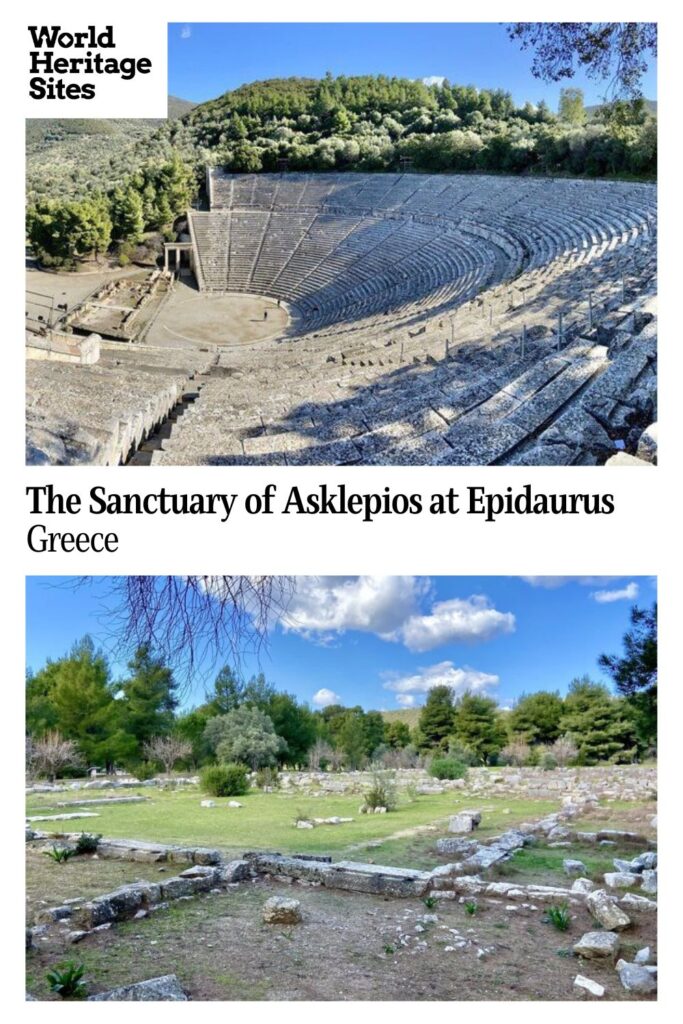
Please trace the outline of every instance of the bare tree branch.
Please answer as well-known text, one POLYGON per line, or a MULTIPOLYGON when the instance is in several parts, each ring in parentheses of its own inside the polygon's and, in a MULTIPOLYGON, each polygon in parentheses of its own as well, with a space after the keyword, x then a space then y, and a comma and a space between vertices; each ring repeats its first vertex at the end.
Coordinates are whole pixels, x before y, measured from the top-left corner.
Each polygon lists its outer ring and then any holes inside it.
MULTIPOLYGON (((104 604, 106 626, 116 646, 123 654, 147 644, 173 668, 185 667, 189 677, 202 668, 210 670, 220 658, 229 658, 238 670, 245 655, 259 656, 267 644, 269 630, 285 613, 294 589, 294 578, 285 576, 118 576, 106 577, 107 593, 104 604)), ((74 577, 70 585, 80 587, 92 584, 99 577, 74 577)))

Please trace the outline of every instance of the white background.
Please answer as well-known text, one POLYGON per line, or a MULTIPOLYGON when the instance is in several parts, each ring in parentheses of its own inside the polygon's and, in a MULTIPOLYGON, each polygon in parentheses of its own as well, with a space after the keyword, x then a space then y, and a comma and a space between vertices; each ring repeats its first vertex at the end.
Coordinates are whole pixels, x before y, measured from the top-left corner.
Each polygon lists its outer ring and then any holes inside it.
MULTIPOLYGON (((12 830, 5 847, 7 900, 3 938, 6 944, 5 996, 21 1014, 36 1019, 49 1011, 38 1004, 23 1006, 22 887, 16 870, 22 861, 24 602, 24 575, 59 573, 339 573, 659 575, 663 688, 660 703, 663 896, 674 883, 666 871, 674 856, 678 812, 676 741, 681 729, 679 639, 683 617, 680 552, 681 406, 681 339, 680 176, 681 19, 665 4, 599 4, 479 3, 474 11, 453 3, 347 2, 337 9, 308 2, 250 3, 248 10, 230 4, 203 2, 192 7, 171 0, 163 4, 36 3, 26 10, 12 9, 3 56, 4 137, 3 190, 4 332, 3 564, 5 705, 8 715, 4 778, 12 780, 12 830), (19 255, 24 243, 23 116, 39 116, 25 98, 28 23, 108 24, 138 43, 130 51, 145 56, 155 47, 165 49, 167 21, 468 20, 472 20, 659 20, 660 258, 660 468, 649 470, 589 468, 327 468, 283 469, 263 468, 41 469, 24 467, 23 265, 19 255), (529 482, 537 492, 613 492, 617 510, 612 516, 509 516, 490 524, 472 517, 388 516, 367 525, 357 517, 234 516, 223 526, 216 519, 120 518, 108 528, 103 517, 78 519, 82 529, 115 528, 120 537, 120 554, 112 556, 30 555, 24 540, 30 524, 24 486, 51 483, 70 492, 101 484, 112 490, 157 489, 251 493, 277 482, 281 495, 296 483, 303 489, 346 483, 353 491, 381 491, 384 486, 410 493, 482 485, 497 492, 529 482)), ((643 1004, 554 1004, 551 1008, 535 1004, 467 1005, 467 1014, 508 1014, 530 1021, 584 1015, 633 1020, 643 1017, 643 1004)), ((660 994, 658 1004, 647 1004, 648 1019, 672 1011, 678 980, 674 916, 680 913, 680 894, 673 887, 660 902, 660 994)), ((275 1007, 253 1004, 236 1012, 277 1015, 284 1020, 348 1019, 350 1007, 291 1004, 275 1007)), ((232 1011, 219 1005, 138 1007, 126 1005, 126 1015, 157 1020, 201 1015, 217 1021, 232 1011)), ((390 1012, 402 1021, 427 1013, 435 1020, 451 1020, 459 1008, 444 1004, 398 1004, 390 1012)), ((51 1004, 49 1014, 65 1020, 92 1012, 91 1008, 51 1004)), ((108 116, 131 116, 123 98, 132 83, 122 83, 121 105, 111 100, 108 116)), ((371 1004, 358 1004, 353 1015, 371 1020, 380 1010, 371 1004)), ((53 528, 74 530, 76 520, 52 518, 53 528)), ((69 116, 53 102, 48 116, 69 116)), ((97 1014, 120 1014, 120 1009, 104 1007, 97 1014)), ((136 116, 154 116, 139 108, 136 116)))

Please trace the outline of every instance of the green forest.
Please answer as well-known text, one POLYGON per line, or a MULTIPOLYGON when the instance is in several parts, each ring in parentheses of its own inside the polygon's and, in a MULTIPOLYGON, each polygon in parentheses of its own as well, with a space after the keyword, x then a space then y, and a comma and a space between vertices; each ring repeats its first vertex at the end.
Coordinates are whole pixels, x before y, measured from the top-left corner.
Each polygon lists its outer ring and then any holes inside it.
POLYGON ((521 696, 511 711, 502 711, 494 698, 473 691, 456 696, 447 685, 430 689, 415 726, 377 711, 334 704, 317 711, 271 684, 262 673, 244 681, 229 664, 221 667, 201 704, 187 710, 180 709, 179 686, 172 669, 147 646, 138 647, 123 679, 114 679, 107 657, 86 636, 65 655, 26 675, 27 757, 29 772, 51 778, 80 774, 92 767, 103 769, 125 768, 146 779, 162 768, 192 770, 211 765, 241 764, 262 771, 285 765, 334 770, 380 765, 389 768, 427 766, 437 778, 461 778, 468 766, 510 764, 538 766, 550 770, 559 766, 633 762, 656 751, 657 653, 656 605, 649 609, 634 607, 620 653, 602 655, 598 663, 614 683, 614 690, 585 676, 571 681, 565 696, 542 688, 521 696))
POLYGON ((129 127, 115 129, 116 122, 95 122, 89 134, 86 121, 70 132, 59 122, 51 132, 44 121, 33 125, 28 134, 27 233, 35 254, 45 265, 73 267, 82 259, 114 249, 127 263, 146 232, 169 232, 174 220, 201 191, 207 163, 234 172, 274 172, 285 164, 291 171, 394 171, 410 169, 430 173, 462 173, 471 172, 652 179, 656 176, 657 124, 651 105, 642 99, 622 100, 587 110, 580 89, 563 88, 557 113, 543 101, 516 107, 509 92, 451 84, 427 85, 415 80, 382 76, 334 77, 329 74, 322 80, 291 78, 251 83, 197 106, 183 116, 157 125, 146 121, 131 134, 129 127))

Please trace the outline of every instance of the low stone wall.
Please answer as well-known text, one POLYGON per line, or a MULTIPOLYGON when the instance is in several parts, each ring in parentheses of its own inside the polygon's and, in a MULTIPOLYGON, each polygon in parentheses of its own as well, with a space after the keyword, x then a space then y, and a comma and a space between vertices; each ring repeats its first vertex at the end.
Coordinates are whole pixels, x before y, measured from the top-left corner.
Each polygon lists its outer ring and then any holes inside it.
POLYGON ((331 888, 398 897, 422 896, 426 892, 432 877, 430 872, 349 861, 332 862, 327 858, 319 860, 269 853, 250 853, 245 855, 252 871, 258 875, 268 874, 277 877, 316 883, 331 888))
POLYGON ((26 795, 54 793, 66 793, 83 790, 125 789, 142 787, 147 788, 187 785, 198 785, 200 776, 178 777, 157 777, 143 781, 133 778, 103 778, 86 781, 78 780, 68 783, 35 783, 25 788, 26 795))
MULTIPOLYGON (((634 765, 603 765, 605 766, 560 768, 550 771, 539 768, 504 767, 499 769, 479 767, 469 768, 466 779, 450 780, 436 780, 424 769, 399 769, 394 772, 399 789, 412 784, 424 794, 457 791, 484 796, 516 795, 540 799, 596 799, 642 800, 657 796, 657 767, 634 765)), ((324 772, 283 770, 279 774, 280 785, 284 791, 306 791, 306 795, 347 794, 361 794, 372 781, 372 773, 368 771, 342 772, 324 772)), ((74 790, 123 789, 137 787, 162 787, 170 785, 198 785, 200 776, 167 777, 146 780, 109 778, 53 784, 37 783, 27 788, 26 793, 70 792, 74 790)))
MULTIPOLYGON (((401 788, 412 784, 424 793, 439 793, 457 790, 483 795, 518 795, 530 798, 554 798, 642 800, 657 794, 657 773, 655 767, 636 765, 603 765, 605 766, 559 768, 549 771, 538 768, 505 767, 493 770, 489 768, 469 768, 465 780, 436 780, 423 769, 398 769, 395 773, 397 785, 401 788)), ((283 789, 310 790, 321 793, 360 793, 373 780, 370 772, 349 772, 339 773, 296 771, 282 771, 280 775, 280 783, 283 789)))
MULTIPOLYGON (((220 865, 222 856, 218 850, 204 847, 187 847, 136 840, 105 838, 99 841, 97 848, 97 855, 103 859, 113 859, 147 863, 170 863, 194 865, 220 865)), ((76 843, 81 832, 45 832, 27 829, 26 841, 38 841, 60 839, 67 843, 76 843)))
POLYGON ((42 909, 36 915, 37 926, 68 922, 73 928, 72 941, 77 941, 90 931, 110 927, 113 923, 146 916, 150 912, 177 899, 186 898, 249 878, 250 868, 247 860, 214 865, 195 865, 175 876, 156 883, 138 882, 123 886, 90 900, 82 899, 72 899, 59 906, 42 909))

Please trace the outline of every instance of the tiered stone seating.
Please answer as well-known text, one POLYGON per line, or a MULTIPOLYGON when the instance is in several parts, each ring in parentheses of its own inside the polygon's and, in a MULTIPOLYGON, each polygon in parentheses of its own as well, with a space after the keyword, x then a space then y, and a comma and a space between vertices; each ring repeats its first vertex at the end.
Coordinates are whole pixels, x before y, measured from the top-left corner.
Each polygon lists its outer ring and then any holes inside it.
POLYGON ((293 318, 284 336, 221 349, 204 356, 187 351, 183 367, 176 352, 134 346, 103 355, 99 365, 58 370, 75 417, 64 426, 57 413, 57 392, 47 395, 52 368, 31 367, 30 442, 33 461, 121 461, 178 399, 191 376, 198 397, 142 447, 151 464, 551 464, 604 462, 643 425, 655 420, 656 322, 650 303, 656 287, 656 195, 654 186, 631 183, 462 176, 330 174, 228 175, 214 171, 211 178, 212 210, 189 214, 200 289, 215 292, 253 292, 284 301, 293 318), (148 410, 135 428, 118 429, 142 406, 148 410))
MULTIPOLYGON (((586 431, 574 437, 574 449, 551 442, 554 423, 570 423, 587 395, 602 396, 601 381, 621 380, 619 396, 603 414, 608 417, 634 387, 640 387, 644 364, 653 377, 654 341, 648 345, 646 357, 630 352, 639 344, 635 327, 617 330, 622 350, 613 349, 614 319, 629 324, 637 319, 640 296, 654 292, 655 257, 650 227, 626 251, 624 239, 616 247, 585 224, 583 255, 564 251, 565 241, 557 242, 558 256, 546 265, 540 261, 515 279, 484 291, 464 304, 449 300, 450 293, 433 292, 434 305, 407 301, 385 314, 332 325, 324 332, 301 331, 295 339, 281 339, 220 355, 219 370, 230 368, 230 378, 207 376, 199 399, 152 458, 153 464, 485 464, 542 461, 541 452, 551 464, 563 453, 567 461, 606 461, 586 431), (587 295, 592 294, 593 328, 589 325, 587 295), (524 356, 521 353, 522 326, 528 326, 524 356), (627 295, 622 295, 622 273, 627 266, 627 295), (563 316, 563 337, 558 339, 559 313, 563 316), (442 295, 444 313, 434 295, 442 295)), ((616 436, 625 436, 618 426, 611 437, 604 431, 608 449, 613 452, 616 436)), ((376 222, 367 229, 382 235, 376 222)), ((513 245, 509 251, 511 259, 520 253, 513 245)), ((341 251, 353 248, 350 238, 341 251)))
POLYGON ((125 461, 181 400, 191 378, 196 372, 208 370, 208 356, 175 349, 154 350, 148 347, 104 346, 98 364, 86 365, 28 360, 26 373, 27 399, 26 460, 28 464, 68 464, 117 465, 125 461))

